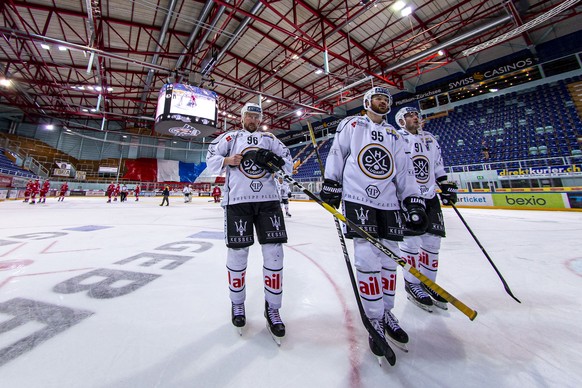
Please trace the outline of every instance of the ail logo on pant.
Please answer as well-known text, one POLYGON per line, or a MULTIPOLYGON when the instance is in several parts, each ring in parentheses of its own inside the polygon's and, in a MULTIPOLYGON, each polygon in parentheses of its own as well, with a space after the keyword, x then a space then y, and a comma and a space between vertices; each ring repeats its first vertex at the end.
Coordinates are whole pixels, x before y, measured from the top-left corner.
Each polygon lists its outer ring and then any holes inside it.
POLYGON ((377 277, 372 277, 372 276, 368 278, 369 282, 361 281, 359 283, 359 288, 360 292, 362 295, 371 296, 376 296, 380 294, 380 289, 377 277))

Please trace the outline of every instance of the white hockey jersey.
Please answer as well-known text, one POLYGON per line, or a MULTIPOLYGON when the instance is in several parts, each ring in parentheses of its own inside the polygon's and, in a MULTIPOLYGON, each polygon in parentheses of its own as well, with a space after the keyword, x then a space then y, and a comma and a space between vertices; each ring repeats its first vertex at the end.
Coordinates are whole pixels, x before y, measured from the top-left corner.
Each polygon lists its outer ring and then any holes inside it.
POLYGON ((292 162, 289 149, 271 133, 258 130, 252 133, 246 130, 242 129, 224 133, 212 142, 209 146, 206 158, 207 167, 212 174, 220 174, 226 170, 226 179, 224 187, 222 206, 248 202, 279 201, 279 196, 275 182, 271 173, 253 163, 252 159, 244 161, 237 167, 223 166, 225 157, 240 154, 244 155, 248 151, 263 148, 271 151, 285 160, 285 164, 282 168, 287 174, 291 174, 292 162))
POLYGON ((289 199, 288 195, 290 191, 289 184, 285 181, 284 180, 281 184, 278 179, 275 179, 276 186, 279 193, 279 197, 281 200, 284 199, 289 199))
POLYGON ((446 176, 440 147, 435 137, 430 133, 419 129, 418 134, 413 134, 401 128, 399 132, 408 145, 413 164, 414 172, 422 197, 428 199, 433 198, 436 194, 436 178, 446 176))
POLYGON ((325 178, 340 182, 343 186, 343 199, 352 202, 386 210, 395 210, 400 208, 399 201, 410 196, 421 196, 414 177, 412 164, 406 144, 396 129, 386 122, 376 124, 366 116, 350 116, 341 121, 338 126, 329 154, 326 161, 325 178))

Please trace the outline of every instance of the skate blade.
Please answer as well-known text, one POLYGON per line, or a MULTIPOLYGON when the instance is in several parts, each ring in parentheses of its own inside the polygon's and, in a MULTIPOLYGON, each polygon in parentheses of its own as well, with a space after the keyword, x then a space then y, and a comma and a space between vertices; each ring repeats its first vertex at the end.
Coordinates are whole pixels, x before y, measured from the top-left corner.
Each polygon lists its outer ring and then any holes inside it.
POLYGON ((374 358, 375 356, 380 367, 382 367, 383 363, 382 362, 383 358, 382 356, 378 356, 374 354, 374 358))
POLYGON ((388 335, 386 335, 386 339, 390 341, 391 343, 404 352, 407 353, 409 352, 408 348, 406 343, 402 343, 392 338, 388 335))
POLYGON ((433 305, 443 310, 448 310, 448 303, 439 301, 433 300, 433 305))
POLYGON ((272 331, 271 331, 267 321, 266 327, 274 342, 280 347, 281 345, 281 339, 285 337, 278 337, 274 335, 272 331))
POLYGON ((414 299, 414 298, 409 295, 407 295, 407 299, 420 308, 430 313, 434 312, 433 311, 432 306, 428 306, 420 303, 414 299))

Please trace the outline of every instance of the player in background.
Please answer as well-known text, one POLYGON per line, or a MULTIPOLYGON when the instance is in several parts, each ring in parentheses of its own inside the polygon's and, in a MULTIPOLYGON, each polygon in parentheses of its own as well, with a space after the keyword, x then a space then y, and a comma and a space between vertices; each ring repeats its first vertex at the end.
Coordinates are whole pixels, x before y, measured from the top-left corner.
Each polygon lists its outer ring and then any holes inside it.
POLYGON ((120 192, 120 202, 122 202, 126 201, 128 193, 128 189, 125 183, 121 185, 120 192))
POLYGON ((29 204, 34 204, 36 203, 35 198, 38 193, 39 193, 40 189, 40 183, 39 179, 35 179, 37 180, 34 180, 31 186, 30 192, 31 194, 31 198, 29 204))
POLYGON ((219 186, 215 186, 213 189, 212 194, 215 203, 219 203, 222 194, 221 190, 219 186))
POLYGON ((118 182, 117 184, 114 188, 113 193, 114 198, 113 201, 117 201, 117 198, 120 193, 120 185, 118 182))
POLYGON ((137 184, 134 190, 135 197, 135 201, 139 201, 139 196, 141 191, 141 187, 140 184, 137 184))
POLYGON ((45 180, 42 185, 40 191, 39 199, 39 203, 45 203, 46 201, 46 196, 47 194, 50 189, 50 184, 49 180, 45 180))
POLYGON ((242 129, 226 132, 213 141, 209 146, 206 160, 209 171, 214 174, 226 173, 222 205, 225 210, 225 228, 227 252, 227 267, 231 304, 231 317, 233 325, 238 328, 241 334, 246 322, 245 306, 246 292, 246 284, 245 280, 250 246, 254 244, 254 227, 262 251, 265 306, 265 315, 269 329, 275 341, 280 345, 280 338, 285 335, 285 326, 278 312, 282 305, 283 279, 283 262, 284 254, 282 244, 287 242, 287 235, 276 186, 268 162, 280 167, 287 173, 291 172, 292 162, 288 148, 272 134, 258 129, 262 118, 262 107, 253 103, 246 103, 241 110, 241 119, 242 129))
POLYGON ((289 198, 291 193, 289 187, 288 183, 283 180, 284 179, 280 177, 276 179, 277 188, 279 193, 281 204, 284 207, 285 213, 288 217, 292 217, 289 211, 289 198))
POLYGON ((24 194, 25 198, 23 202, 29 202, 32 190, 33 180, 28 180, 25 189, 24 194))
POLYGON ((107 203, 111 203, 111 198, 115 190, 115 182, 112 182, 108 187, 106 191, 106 194, 108 198, 107 203))
MULTIPOLYGON (((427 221, 424 203, 414 178, 411 160, 407 152, 407 146, 394 127, 387 123, 384 117, 390 110, 392 100, 389 90, 383 87, 374 87, 365 93, 363 103, 366 114, 362 116, 348 116, 339 123, 326 163, 324 181, 320 195, 323 201, 337 208, 341 204, 345 217, 379 240, 396 254, 400 255, 398 244, 403 238, 401 203, 408 218, 407 226, 413 230, 424 231, 427 221)), ((353 239, 355 263, 359 292, 366 315, 381 337, 385 339, 385 331, 397 346, 404 348, 409 339, 407 333, 399 326, 398 321, 392 312, 394 305, 396 285, 396 262, 382 253, 369 242, 348 229, 346 236, 353 239)), ((383 356, 382 352, 369 335, 369 347, 376 356, 383 356)))
POLYGON ((64 201, 65 196, 68 190, 68 183, 66 182, 64 182, 61 186, 60 188, 58 201, 64 201))
POLYGON ((192 189, 190 185, 185 185, 183 189, 184 201, 184 203, 187 203, 192 201, 192 189))
MULTIPOLYGON (((433 281, 436 281, 441 241, 446 235, 443 215, 436 192, 440 185, 442 191, 441 198, 443 205, 455 204, 457 187, 454 182, 448 182, 443 163, 440 146, 434 136, 430 133, 422 130, 422 123, 418 109, 411 107, 403 107, 397 113, 395 117, 396 122, 400 128, 399 132, 408 145, 408 149, 412 159, 416 181, 426 204, 426 211, 429 222, 426 232, 421 234, 413 230, 405 230, 404 242, 399 243, 403 259, 433 281)), ((433 304, 443 309, 447 309, 447 301, 422 283, 407 271, 404 271, 405 287, 408 299, 421 308, 431 312, 433 304)))

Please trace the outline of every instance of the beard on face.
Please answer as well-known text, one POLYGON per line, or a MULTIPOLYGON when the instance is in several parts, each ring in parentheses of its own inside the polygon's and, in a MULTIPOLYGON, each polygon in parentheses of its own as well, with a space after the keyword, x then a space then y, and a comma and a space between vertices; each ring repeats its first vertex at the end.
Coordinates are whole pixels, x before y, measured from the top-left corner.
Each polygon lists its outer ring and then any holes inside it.
POLYGON ((390 107, 389 106, 387 103, 383 102, 379 103, 379 102, 372 101, 371 104, 371 108, 376 114, 380 115, 384 115, 388 112, 390 107), (383 105, 383 107, 380 107, 380 105, 383 105))
POLYGON ((256 131, 258 126, 253 122, 249 123, 243 123, 243 125, 244 129, 250 132, 252 132, 256 131))

